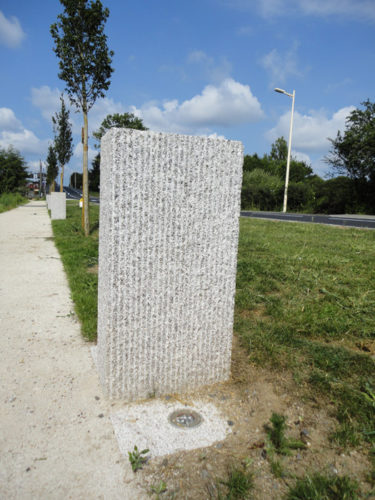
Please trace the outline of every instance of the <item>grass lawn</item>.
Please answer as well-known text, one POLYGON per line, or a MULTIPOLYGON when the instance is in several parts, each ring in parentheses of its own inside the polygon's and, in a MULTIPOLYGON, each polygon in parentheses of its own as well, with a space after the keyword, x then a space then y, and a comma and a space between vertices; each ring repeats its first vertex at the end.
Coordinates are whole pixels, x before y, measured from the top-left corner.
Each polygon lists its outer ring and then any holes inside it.
POLYGON ((274 370, 285 369, 291 371, 297 384, 304 385, 315 394, 322 395, 337 404, 337 415, 340 425, 332 438, 343 444, 356 444, 362 440, 373 440, 375 436, 375 265, 375 231, 367 230, 334 228, 322 225, 290 223, 242 219, 239 246, 235 319, 235 331, 249 352, 250 360, 274 370))
POLYGON ((97 296, 98 278, 97 274, 98 252, 98 237, 99 209, 98 205, 90 205, 90 225, 91 229, 90 236, 86 238, 81 227, 81 211, 77 201, 68 201, 67 206, 67 220, 53 220, 52 224, 56 245, 60 253, 68 279, 77 315, 81 322, 83 336, 88 340, 92 341, 96 340, 97 320, 97 296))
MULTIPOLYGON (((280 371, 290 374, 299 393, 332 407, 338 425, 330 436, 332 446, 349 447, 366 450, 374 460, 375 418, 375 231, 318 225, 268 221, 242 218, 240 228, 235 316, 235 333, 248 355, 249 363, 267 368, 277 376, 280 371)), ((90 341, 96 338, 98 242, 98 206, 90 206, 91 226, 91 237, 85 238, 81 229, 81 211, 74 202, 67 205, 67 219, 63 221, 52 221, 56 245, 60 252, 68 277, 77 314, 82 324, 83 335, 90 341)), ((375 470, 369 472, 369 482, 375 485, 375 470)), ((324 484, 317 475, 313 481, 324 484)), ((338 496, 333 498, 355 498, 338 496)))
POLYGON ((27 203, 29 200, 18 193, 4 193, 0 195, 0 213, 10 210, 17 207, 18 206, 27 203))

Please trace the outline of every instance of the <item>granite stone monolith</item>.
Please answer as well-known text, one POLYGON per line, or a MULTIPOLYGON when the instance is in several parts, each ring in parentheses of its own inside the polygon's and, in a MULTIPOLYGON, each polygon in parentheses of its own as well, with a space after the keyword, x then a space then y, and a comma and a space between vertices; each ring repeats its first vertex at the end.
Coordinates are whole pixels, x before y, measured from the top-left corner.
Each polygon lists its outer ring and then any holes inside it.
POLYGON ((59 192, 52 192, 50 196, 50 202, 51 218, 52 220, 61 219, 66 219, 66 194, 64 191, 63 193, 59 192))
POLYGON ((230 374, 233 319, 243 157, 243 145, 239 142, 211 138, 113 128, 102 138, 101 149, 98 314, 98 370, 106 396, 128 401, 144 399, 151 396, 192 390, 204 385, 226 380, 230 374))

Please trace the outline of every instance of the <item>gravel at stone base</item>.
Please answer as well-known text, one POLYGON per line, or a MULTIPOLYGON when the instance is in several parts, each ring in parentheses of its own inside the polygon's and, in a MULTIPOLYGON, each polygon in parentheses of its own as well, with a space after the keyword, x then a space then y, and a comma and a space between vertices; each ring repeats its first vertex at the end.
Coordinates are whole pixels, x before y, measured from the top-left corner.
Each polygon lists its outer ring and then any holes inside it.
POLYGON ((52 232, 45 202, 37 201, 0 215, 0 350, 1 354, 0 373, 0 499, 34 499, 138 499, 149 498, 140 488, 128 462, 119 452, 109 413, 122 407, 119 403, 111 403, 103 398, 89 346, 81 337, 79 324, 75 318, 69 290, 59 255, 51 239, 52 232))

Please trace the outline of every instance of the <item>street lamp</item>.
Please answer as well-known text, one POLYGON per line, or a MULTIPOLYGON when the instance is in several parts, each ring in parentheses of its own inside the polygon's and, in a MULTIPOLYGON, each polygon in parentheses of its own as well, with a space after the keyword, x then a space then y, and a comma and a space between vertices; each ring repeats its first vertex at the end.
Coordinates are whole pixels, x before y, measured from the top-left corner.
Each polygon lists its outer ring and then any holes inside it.
POLYGON ((293 123, 294 106, 295 98, 295 89, 292 94, 291 94, 280 88, 275 88, 274 91, 280 93, 284 94, 292 98, 292 105, 289 136, 288 148, 287 165, 286 172, 285 187, 284 192, 283 211, 285 214, 287 207, 287 198, 289 179, 290 164, 291 150, 292 135, 293 123))

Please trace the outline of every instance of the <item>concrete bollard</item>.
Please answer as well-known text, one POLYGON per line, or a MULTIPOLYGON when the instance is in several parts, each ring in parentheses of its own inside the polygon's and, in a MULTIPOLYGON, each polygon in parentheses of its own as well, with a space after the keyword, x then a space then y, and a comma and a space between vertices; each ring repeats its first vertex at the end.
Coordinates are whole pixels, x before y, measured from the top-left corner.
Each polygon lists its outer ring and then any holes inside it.
POLYGON ((50 200, 51 218, 52 220, 61 219, 66 219, 66 194, 64 191, 63 193, 59 192, 54 192, 49 196, 51 196, 50 200))

